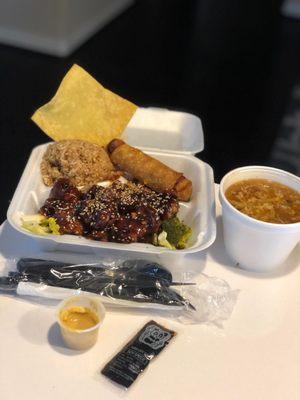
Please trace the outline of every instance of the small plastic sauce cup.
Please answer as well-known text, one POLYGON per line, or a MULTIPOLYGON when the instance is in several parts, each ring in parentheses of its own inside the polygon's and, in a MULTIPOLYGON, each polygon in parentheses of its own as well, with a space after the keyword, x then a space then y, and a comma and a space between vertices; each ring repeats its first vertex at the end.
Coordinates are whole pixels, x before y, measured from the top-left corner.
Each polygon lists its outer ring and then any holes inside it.
POLYGON ((103 305, 99 299, 95 296, 82 295, 78 295, 66 299, 61 302, 58 306, 56 315, 63 339, 66 345, 71 348, 77 350, 85 350, 91 347, 96 343, 98 336, 99 329, 102 324, 105 317, 105 309, 103 305), (84 307, 92 311, 97 317, 98 323, 87 329, 73 329, 69 327, 62 321, 61 316, 62 311, 74 308, 72 307, 84 307))
POLYGON ((251 271, 264 272, 269 272, 279 267, 286 259, 300 240, 300 222, 289 224, 277 224, 260 221, 246 215, 236 209, 227 199, 225 195, 226 190, 233 184, 240 181, 248 179, 265 179, 281 183, 299 192, 300 192, 300 178, 292 174, 285 171, 270 167, 258 166, 250 166, 235 169, 226 174, 221 181, 220 186, 219 196, 222 207, 222 214, 224 238, 225 247, 228 254, 240 267, 251 271))

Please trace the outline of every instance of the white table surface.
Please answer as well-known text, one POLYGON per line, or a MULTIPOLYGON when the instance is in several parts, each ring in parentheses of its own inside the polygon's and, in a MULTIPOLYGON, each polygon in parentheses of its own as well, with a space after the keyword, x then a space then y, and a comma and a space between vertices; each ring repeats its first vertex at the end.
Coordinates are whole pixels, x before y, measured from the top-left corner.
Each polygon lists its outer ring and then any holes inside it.
MULTIPOLYGON (((141 315, 132 315, 120 312, 108 312, 96 345, 85 353, 79 353, 65 348, 55 324, 54 307, 12 296, 0 295, 0 400, 32 399, 45 400, 120 399, 125 398, 143 400, 151 399, 256 400, 300 400, 300 245, 296 248, 285 264, 275 273, 264 275, 246 272, 234 267, 232 261, 226 256, 222 241, 221 220, 218 210, 218 233, 216 242, 206 251, 183 258, 178 268, 188 268, 196 273, 201 272, 225 279, 233 289, 239 289, 240 293, 233 313, 222 329, 206 325, 184 325, 168 319, 153 318, 176 331, 178 335, 132 386, 129 391, 125 392, 114 386, 100 374, 101 367, 153 316, 141 315)), ((0 271, 5 264, 4 259, 23 256, 41 255, 28 239, 14 232, 6 221, 0 234, 0 271)))

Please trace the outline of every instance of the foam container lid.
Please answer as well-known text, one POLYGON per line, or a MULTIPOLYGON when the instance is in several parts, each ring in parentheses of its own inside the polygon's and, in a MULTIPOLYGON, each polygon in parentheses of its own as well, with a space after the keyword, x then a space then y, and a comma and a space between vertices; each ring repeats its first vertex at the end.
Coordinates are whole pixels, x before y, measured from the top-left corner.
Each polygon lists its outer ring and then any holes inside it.
POLYGON ((123 133, 123 137, 124 141, 133 146, 143 149, 165 151, 169 153, 194 154, 201 152, 204 148, 204 138, 201 120, 196 116, 188 113, 150 107, 148 108, 139 108, 134 115, 123 133))
POLYGON ((10 205, 7 215, 10 225, 15 229, 33 240, 44 251, 55 251, 88 253, 92 252, 97 253, 106 251, 113 252, 137 252, 141 255, 159 255, 172 254, 177 256, 203 250, 212 244, 216 237, 215 200, 213 172, 211 167, 192 155, 203 148, 203 133, 200 119, 190 114, 153 108, 140 108, 124 132, 123 139, 132 145, 141 148, 148 154, 176 170, 181 172, 193 182, 193 195, 189 202, 180 202, 179 218, 191 227, 193 232, 186 249, 180 250, 172 250, 143 243, 120 244, 120 243, 94 241, 83 237, 68 235, 35 235, 21 228, 21 216, 26 215, 36 214, 48 196, 51 188, 44 186, 40 172, 40 162, 48 144, 40 145, 33 149, 10 205))

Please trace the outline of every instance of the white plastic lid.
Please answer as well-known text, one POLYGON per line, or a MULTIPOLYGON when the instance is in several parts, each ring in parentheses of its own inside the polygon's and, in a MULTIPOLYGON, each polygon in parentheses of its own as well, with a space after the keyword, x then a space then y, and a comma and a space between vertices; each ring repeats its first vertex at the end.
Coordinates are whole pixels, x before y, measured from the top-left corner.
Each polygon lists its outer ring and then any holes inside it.
POLYGON ((169 153, 191 154, 195 154, 202 151, 204 147, 204 142, 203 131, 201 121, 197 116, 187 113, 158 108, 139 108, 134 115, 123 133, 123 138, 125 142, 140 149, 155 150, 162 150, 169 153))

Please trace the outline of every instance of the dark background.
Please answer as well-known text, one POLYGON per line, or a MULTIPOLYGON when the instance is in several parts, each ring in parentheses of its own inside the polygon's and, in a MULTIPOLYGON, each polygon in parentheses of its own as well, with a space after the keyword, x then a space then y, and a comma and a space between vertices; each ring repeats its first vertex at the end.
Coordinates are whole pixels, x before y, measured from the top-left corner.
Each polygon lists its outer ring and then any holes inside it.
POLYGON ((229 170, 238 166, 250 164, 268 164, 273 143, 276 139, 292 88, 299 77, 300 65, 300 36, 299 21, 282 17, 280 13, 281 1, 201 0, 141 0, 108 25, 69 57, 61 59, 2 45, 0 49, 0 84, 1 176, 0 221, 5 219, 7 208, 32 147, 47 141, 47 137, 29 120, 32 112, 52 97, 62 78, 73 63, 78 63, 105 86, 141 106, 156 106, 187 111, 198 115, 202 120, 205 137, 205 151, 198 156, 214 168, 216 182, 229 170))

